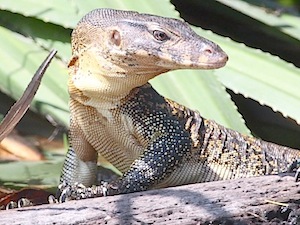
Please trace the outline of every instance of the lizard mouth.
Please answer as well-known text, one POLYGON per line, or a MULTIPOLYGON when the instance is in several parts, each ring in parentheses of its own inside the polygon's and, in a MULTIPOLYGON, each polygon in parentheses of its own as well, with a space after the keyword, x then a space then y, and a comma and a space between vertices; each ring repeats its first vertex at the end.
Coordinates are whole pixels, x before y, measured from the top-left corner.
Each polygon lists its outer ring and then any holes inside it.
MULTIPOLYGON (((227 60, 223 60, 225 61, 214 63, 204 63, 201 65, 200 63, 201 69, 216 69, 221 68, 225 66, 227 62, 227 60)), ((199 68, 199 64, 194 64, 196 65, 194 66, 199 68)), ((192 67, 194 67, 193 64, 192 67)))
POLYGON ((226 53, 222 53, 224 54, 213 55, 209 56, 205 56, 205 55, 198 58, 199 59, 191 60, 189 57, 173 58, 170 60, 167 55, 165 61, 159 61, 155 64, 164 68, 173 70, 176 69, 217 69, 225 66, 228 60, 228 57, 226 53))
POLYGON ((217 69, 225 66, 228 60, 228 58, 227 54, 223 52, 223 54, 220 54, 220 55, 217 60, 210 62, 209 58, 202 66, 204 67, 201 67, 201 63, 200 62, 200 67, 203 69, 217 69))
POLYGON ((227 54, 222 60, 217 60, 216 62, 212 62, 204 61, 203 62, 199 61, 194 63, 188 63, 186 64, 186 68, 197 69, 217 69, 221 68, 225 66, 228 60, 227 54))
POLYGON ((194 56, 194 57, 189 56, 192 54, 184 54, 179 57, 173 56, 170 60, 170 56, 165 56, 166 60, 162 63, 161 64, 172 69, 217 69, 225 66, 228 60, 228 55, 223 51, 219 48, 216 50, 202 51, 194 56))

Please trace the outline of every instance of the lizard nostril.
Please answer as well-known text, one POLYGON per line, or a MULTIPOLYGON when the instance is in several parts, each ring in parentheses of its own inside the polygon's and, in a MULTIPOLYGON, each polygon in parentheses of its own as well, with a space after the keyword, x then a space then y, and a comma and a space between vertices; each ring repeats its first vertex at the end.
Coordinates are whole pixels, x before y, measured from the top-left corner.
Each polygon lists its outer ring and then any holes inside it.
POLYGON ((213 53, 213 51, 209 48, 208 48, 204 50, 205 53, 209 55, 213 53))
POLYGON ((224 60, 227 61, 228 61, 228 55, 225 55, 224 60))

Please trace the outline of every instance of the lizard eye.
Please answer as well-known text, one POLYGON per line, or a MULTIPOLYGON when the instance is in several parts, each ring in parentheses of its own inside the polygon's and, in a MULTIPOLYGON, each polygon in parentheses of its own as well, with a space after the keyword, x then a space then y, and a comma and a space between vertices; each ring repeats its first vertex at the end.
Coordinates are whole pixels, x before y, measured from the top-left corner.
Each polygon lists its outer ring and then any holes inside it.
POLYGON ((170 39, 167 34, 162 31, 158 30, 154 30, 153 33, 154 38, 159 41, 165 41, 170 39))

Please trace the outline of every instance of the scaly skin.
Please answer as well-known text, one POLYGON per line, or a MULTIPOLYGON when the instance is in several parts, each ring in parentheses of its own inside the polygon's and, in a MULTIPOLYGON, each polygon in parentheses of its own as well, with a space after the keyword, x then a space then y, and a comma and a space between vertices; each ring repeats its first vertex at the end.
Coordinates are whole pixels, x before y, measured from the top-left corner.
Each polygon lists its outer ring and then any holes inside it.
POLYGON ((147 82, 156 76, 171 70, 190 68, 195 69, 216 69, 225 65, 228 56, 217 45, 195 34, 187 24, 178 20, 133 12, 104 9, 97 9, 86 15, 78 24, 72 35, 72 44, 73 56, 69 65, 69 84, 71 121, 70 138, 71 147, 64 165, 60 188, 63 197, 62 201, 66 199, 91 197, 103 194, 102 186, 89 189, 76 184, 90 186, 95 183, 96 166, 98 153, 123 173, 121 179, 107 186, 107 194, 125 193, 183 184, 246 177, 284 172, 300 155, 299 151, 269 143, 250 137, 245 136, 203 118, 199 114, 159 95, 147 82))

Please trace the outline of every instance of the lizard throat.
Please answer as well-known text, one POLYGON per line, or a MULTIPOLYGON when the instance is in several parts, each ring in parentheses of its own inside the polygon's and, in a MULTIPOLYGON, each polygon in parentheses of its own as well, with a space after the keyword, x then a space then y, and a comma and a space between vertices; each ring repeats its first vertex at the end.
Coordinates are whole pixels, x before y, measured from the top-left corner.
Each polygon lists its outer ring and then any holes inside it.
POLYGON ((143 85, 147 83, 149 79, 153 78, 153 75, 128 75, 122 77, 118 76, 107 76, 97 73, 86 73, 84 74, 78 70, 77 73, 69 77, 69 88, 70 86, 74 87, 69 89, 70 96, 78 101, 82 104, 98 108, 106 109, 110 109, 115 108, 119 105, 122 99, 126 98, 127 95, 129 95, 130 91, 135 88, 143 85), (80 93, 80 96, 77 94, 80 93))
POLYGON ((75 99, 85 105, 94 106, 92 107, 114 108, 119 105, 120 101, 128 95, 132 89, 139 87, 145 84, 154 77, 168 70, 164 69, 159 69, 156 67, 149 68, 136 66, 132 67, 124 64, 120 66, 107 60, 99 54, 97 54, 92 50, 82 52, 78 58, 74 56, 69 65, 69 91, 71 98, 75 99))

